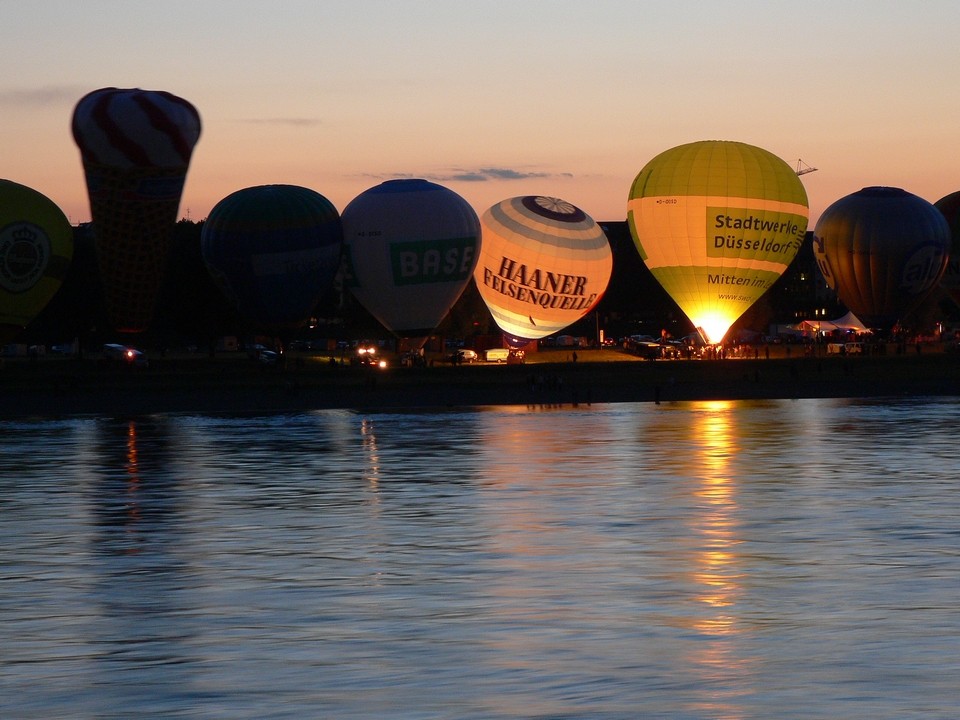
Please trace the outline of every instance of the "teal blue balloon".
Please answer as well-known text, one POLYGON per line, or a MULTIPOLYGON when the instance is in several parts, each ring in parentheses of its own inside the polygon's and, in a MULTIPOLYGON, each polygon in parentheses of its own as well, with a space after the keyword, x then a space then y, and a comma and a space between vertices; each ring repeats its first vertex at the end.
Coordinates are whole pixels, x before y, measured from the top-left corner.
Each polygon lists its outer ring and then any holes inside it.
POLYGON ((214 207, 204 225, 201 236, 201 253, 208 270, 221 291, 233 302, 241 316, 266 329, 285 329, 303 326, 324 294, 331 289, 339 265, 343 236, 340 217, 332 203, 319 193, 304 187, 289 185, 265 185, 240 190, 223 199, 214 207))

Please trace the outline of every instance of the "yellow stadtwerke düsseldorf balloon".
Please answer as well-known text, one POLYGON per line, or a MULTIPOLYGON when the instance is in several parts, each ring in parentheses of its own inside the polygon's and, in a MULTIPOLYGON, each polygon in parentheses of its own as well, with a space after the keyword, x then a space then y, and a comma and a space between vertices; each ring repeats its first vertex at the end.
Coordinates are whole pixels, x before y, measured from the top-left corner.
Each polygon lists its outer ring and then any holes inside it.
POLYGON ((776 282, 796 255, 804 238, 809 216, 807 196, 802 183, 789 165, 768 151, 744 143, 725 141, 701 141, 675 147, 656 156, 640 171, 631 188, 628 203, 628 220, 633 239, 646 266, 710 344, 720 342, 732 324, 776 282))
POLYGON ((612 272, 612 250, 605 234, 592 218, 575 206, 560 199, 540 196, 524 196, 505 200, 489 208, 480 218, 482 234, 480 259, 474 271, 474 278, 482 298, 510 344, 517 346, 548 336, 574 323, 592 310, 605 292, 612 272))

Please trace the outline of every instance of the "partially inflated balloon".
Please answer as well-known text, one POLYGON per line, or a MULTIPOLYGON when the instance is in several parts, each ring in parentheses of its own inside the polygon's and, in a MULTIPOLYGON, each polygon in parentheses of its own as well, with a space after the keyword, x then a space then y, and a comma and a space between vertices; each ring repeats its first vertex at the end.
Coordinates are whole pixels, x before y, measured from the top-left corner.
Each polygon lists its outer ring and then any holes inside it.
POLYGON ((770 152, 745 143, 722 141, 701 141, 672 148, 653 158, 638 174, 629 193, 628 222, 640 255, 658 281, 710 343, 720 342, 731 325, 778 280, 795 256, 803 241, 809 216, 806 192, 794 170, 770 152))
POLYGON ((477 260, 480 237, 479 221, 471 206, 460 196, 447 188, 424 180, 412 179, 387 181, 362 193, 349 203, 342 213, 348 281, 355 297, 372 315, 397 336, 422 341, 433 332, 462 293, 470 279, 477 260))
POLYGON ((947 263, 950 244, 950 229, 942 213, 930 203, 902 189, 887 187, 868 187, 838 200, 823 212, 814 229, 814 253, 824 278, 847 308, 871 328, 888 329, 920 303, 940 281, 947 263))
POLYGON ((243 189, 226 197, 214 207, 204 225, 201 237, 201 249, 204 262, 219 287, 235 304, 240 315, 267 329, 295 328, 308 319, 324 292, 332 288, 341 253, 342 235, 340 216, 328 199, 313 190, 293 185, 268 185, 243 189))
POLYGON ((558 332, 585 316, 599 301, 606 289, 612 272, 612 252, 608 240, 600 227, 582 210, 560 199, 540 196, 526 196, 505 200, 489 208, 481 217, 482 239, 480 260, 473 274, 480 293, 498 326, 517 345, 558 332))
POLYGON ((943 197, 934 204, 942 213, 950 226, 952 238, 949 259, 945 272, 940 282, 940 286, 959 307, 960 305, 960 190, 943 197))
POLYGON ((49 198, 30 188, 7 180, 0 180, 0 342, 10 342, 42 310, 58 291, 72 260, 73 252, 73 240, 72 229, 62 211, 49 198))
POLYGON ((104 88, 88 94, 79 101, 74 111, 72 126, 74 138, 81 151, 90 201, 98 257, 109 317, 116 330, 126 332, 141 332, 149 326, 162 282, 167 256, 191 154, 200 134, 200 118, 195 108, 188 102, 167 92, 130 89, 104 88))

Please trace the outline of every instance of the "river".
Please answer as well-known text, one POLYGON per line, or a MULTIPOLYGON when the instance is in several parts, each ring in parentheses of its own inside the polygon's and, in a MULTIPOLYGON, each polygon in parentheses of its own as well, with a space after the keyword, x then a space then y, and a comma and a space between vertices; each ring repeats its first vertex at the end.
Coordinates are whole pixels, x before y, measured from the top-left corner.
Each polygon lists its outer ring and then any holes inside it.
POLYGON ((960 468, 956 458, 960 398, 728 401, 509 407, 407 412, 320 411, 278 415, 99 417, 0 423, 0 716, 4 718, 260 718, 541 719, 956 718, 960 705, 960 468))

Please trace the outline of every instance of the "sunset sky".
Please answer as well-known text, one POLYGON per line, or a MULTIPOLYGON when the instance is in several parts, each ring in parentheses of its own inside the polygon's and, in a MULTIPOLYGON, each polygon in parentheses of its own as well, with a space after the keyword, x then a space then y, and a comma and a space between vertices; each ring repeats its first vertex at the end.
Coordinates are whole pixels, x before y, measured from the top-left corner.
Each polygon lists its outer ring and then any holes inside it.
POLYGON ((869 185, 899 186, 932 202, 960 188, 960 4, 953 0, 789 0, 674 1, 616 0, 348 0, 258 0, 170 0, 152 3, 123 0, 1 0, 0 55, 5 70, 0 81, 0 176, 46 193, 76 224, 91 218, 78 151, 69 129, 74 104, 88 91, 106 86, 167 90, 191 101, 202 115, 203 131, 193 157, 180 214, 200 221, 221 198, 243 187, 273 183, 305 185, 328 197, 340 211, 359 193, 389 178, 422 177, 447 186, 465 197, 479 213, 502 199, 531 193, 561 197, 602 221, 625 220, 628 188, 643 165, 658 153, 679 144, 706 139, 736 140, 764 147, 795 167, 798 160, 820 169, 802 177, 810 200, 811 224, 832 201, 869 185))

